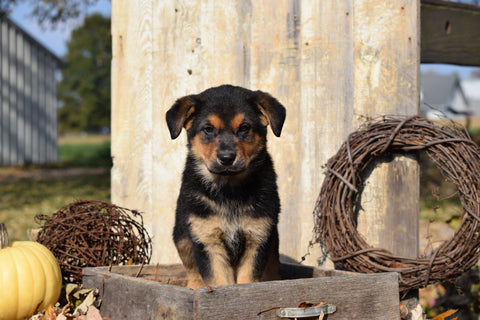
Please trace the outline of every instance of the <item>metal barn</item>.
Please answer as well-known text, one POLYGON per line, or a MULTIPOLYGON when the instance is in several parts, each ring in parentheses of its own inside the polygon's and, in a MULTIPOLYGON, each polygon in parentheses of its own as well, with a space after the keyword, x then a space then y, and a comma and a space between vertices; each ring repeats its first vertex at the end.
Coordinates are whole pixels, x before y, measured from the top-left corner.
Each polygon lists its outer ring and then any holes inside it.
POLYGON ((49 163, 57 161, 57 106, 58 108, 55 74, 61 64, 61 60, 4 15, 0 15, 0 157, 0 165, 35 164, 49 163))

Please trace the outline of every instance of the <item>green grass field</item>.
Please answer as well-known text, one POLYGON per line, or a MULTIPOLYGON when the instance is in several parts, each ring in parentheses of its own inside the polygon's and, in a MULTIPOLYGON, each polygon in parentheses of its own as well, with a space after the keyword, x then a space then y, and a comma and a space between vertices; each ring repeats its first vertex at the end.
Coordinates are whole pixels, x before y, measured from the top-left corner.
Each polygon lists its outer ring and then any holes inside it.
POLYGON ((59 155, 63 162, 53 166, 26 168, 0 168, 0 219, 7 227, 10 240, 28 240, 28 230, 40 227, 33 218, 38 214, 52 214, 62 207, 76 200, 89 199, 110 201, 110 175, 108 170, 111 166, 110 143, 109 137, 78 137, 64 138, 59 141, 59 155), (63 174, 71 168, 81 168, 74 173, 63 174), (93 170, 89 168, 105 168, 105 170, 93 170), (27 171, 30 175, 24 176, 27 171))
POLYGON ((80 136, 64 137, 59 140, 59 145, 58 152, 62 165, 68 167, 111 167, 112 163, 110 155, 110 140, 109 136, 102 136, 95 135, 91 136, 86 136, 82 137, 80 136))

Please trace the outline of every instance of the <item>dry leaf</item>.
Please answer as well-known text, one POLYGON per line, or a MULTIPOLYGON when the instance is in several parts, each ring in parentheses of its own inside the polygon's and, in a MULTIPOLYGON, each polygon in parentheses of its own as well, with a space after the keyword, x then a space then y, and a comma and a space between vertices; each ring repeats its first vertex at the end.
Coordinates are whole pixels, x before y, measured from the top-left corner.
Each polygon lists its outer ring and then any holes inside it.
POLYGON ((46 309, 45 313, 42 319, 45 320, 56 320, 56 314, 54 309, 53 306, 49 305, 46 309))
MULTIPOLYGON (((411 319, 414 320, 421 320, 425 319, 423 310, 420 304, 419 303, 416 307, 411 310, 411 319)), ((408 310, 408 308, 406 309, 408 310)), ((407 312, 408 315, 408 311, 407 312)))
POLYGON ((76 317, 84 315, 88 312, 89 307, 93 305, 96 300, 97 290, 91 289, 84 289, 80 286, 75 284, 67 284, 65 289, 66 291, 66 297, 69 304, 64 308, 64 312, 67 317, 76 317))
POLYGON ((90 306, 87 313, 86 318, 86 320, 103 320, 101 315, 99 311, 96 307, 92 306, 90 306))
MULTIPOLYGON (((455 314, 458 310, 455 309, 451 309, 439 315, 435 316, 432 320, 447 320, 446 318, 455 314)), ((448 320, 457 320, 458 318, 456 317, 454 318, 448 320)))

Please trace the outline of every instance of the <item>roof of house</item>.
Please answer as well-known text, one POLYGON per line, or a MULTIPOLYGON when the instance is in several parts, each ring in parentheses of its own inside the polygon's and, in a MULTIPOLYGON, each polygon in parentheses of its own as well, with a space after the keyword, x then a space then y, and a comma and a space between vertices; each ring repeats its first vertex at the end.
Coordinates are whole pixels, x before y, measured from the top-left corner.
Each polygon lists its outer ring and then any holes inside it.
POLYGON ((9 26, 14 28, 22 34, 27 39, 31 42, 33 43, 47 54, 55 61, 57 62, 58 66, 61 66, 63 63, 62 59, 60 58, 37 40, 26 31, 16 24, 10 19, 9 19, 7 15, 1 12, 0 13, 0 21, 5 21, 9 26))
POLYGON ((420 83, 422 95, 422 102, 435 107, 442 107, 449 106, 452 100, 452 95, 456 87, 459 86, 459 79, 457 74, 442 75, 438 74, 422 73, 420 79, 420 83))

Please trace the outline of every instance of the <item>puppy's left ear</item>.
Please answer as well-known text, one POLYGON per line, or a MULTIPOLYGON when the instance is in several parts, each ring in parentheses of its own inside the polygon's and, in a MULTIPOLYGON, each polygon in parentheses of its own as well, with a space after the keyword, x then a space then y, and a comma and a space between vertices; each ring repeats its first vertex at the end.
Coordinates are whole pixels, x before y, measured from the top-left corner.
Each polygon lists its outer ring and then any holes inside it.
POLYGON ((274 134, 278 137, 280 136, 285 119, 286 115, 286 109, 274 97, 269 94, 265 92, 260 91, 256 91, 254 100, 261 113, 266 117, 266 119, 270 125, 274 134))
POLYGON ((171 108, 167 111, 166 116, 166 120, 168 128, 170 132, 171 138, 174 139, 178 137, 183 127, 188 129, 188 125, 192 119, 192 114, 194 113, 195 109, 196 100, 194 95, 190 95, 181 98, 177 100, 171 108))

